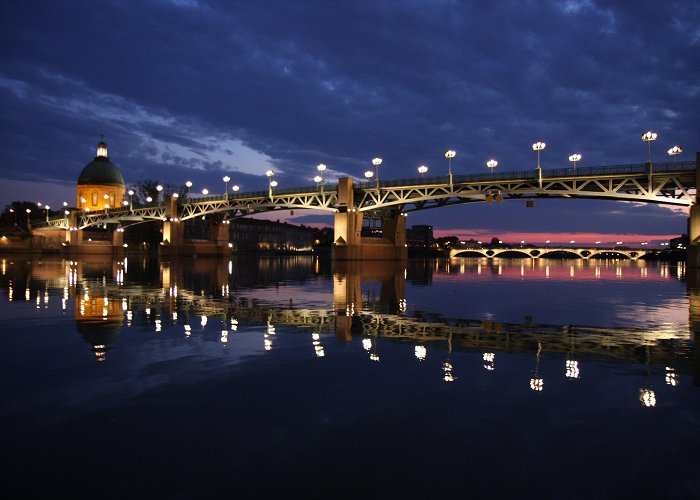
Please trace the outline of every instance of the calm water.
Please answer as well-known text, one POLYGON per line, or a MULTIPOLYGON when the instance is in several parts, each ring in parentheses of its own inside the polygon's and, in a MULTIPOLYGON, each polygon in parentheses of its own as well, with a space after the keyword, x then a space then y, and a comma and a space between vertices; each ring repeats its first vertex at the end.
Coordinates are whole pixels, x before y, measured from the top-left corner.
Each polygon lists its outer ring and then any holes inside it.
POLYGON ((700 329, 700 295, 682 266, 626 261, 435 260, 337 265, 310 257, 187 261, 174 265, 141 258, 115 262, 90 257, 79 261, 25 257, 1 258, 0 429, 3 487, 17 496, 210 498, 214 497, 381 498, 543 497, 548 498, 692 498, 700 493, 700 369, 693 334, 700 329))

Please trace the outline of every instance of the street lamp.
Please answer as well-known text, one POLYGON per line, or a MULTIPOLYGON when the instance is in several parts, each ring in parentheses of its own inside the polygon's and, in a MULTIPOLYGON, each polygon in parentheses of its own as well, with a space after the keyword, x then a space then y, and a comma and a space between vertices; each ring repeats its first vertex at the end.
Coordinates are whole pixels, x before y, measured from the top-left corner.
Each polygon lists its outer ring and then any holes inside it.
POLYGON ((225 199, 228 199, 228 182, 230 181, 230 177, 227 175, 223 177, 223 180, 225 184, 225 199))
POLYGON ((424 178, 424 174, 427 173, 428 169, 428 167, 424 165, 422 165, 418 167, 418 171, 421 176, 421 178, 424 178))
POLYGON ((49 205, 45 205, 44 207, 46 211, 46 221, 48 224, 49 218, 49 213, 50 207, 49 205))
POLYGON ((189 197, 191 186, 192 188, 193 183, 189 180, 187 181, 186 181, 185 185, 187 189, 187 196, 189 197))
POLYGON ((154 199, 150 196, 147 196, 146 199, 147 203, 151 203, 153 200, 154 199))
POLYGON ((652 161, 651 160, 651 152, 650 148, 651 146, 651 142, 655 141, 659 135, 655 132, 651 131, 646 131, 648 132, 643 133, 641 137, 642 141, 647 143, 648 147, 648 158, 647 162, 651 166, 652 161))
POLYGON ((546 148, 546 143, 538 141, 532 145, 533 150, 537 152, 537 164, 538 180, 541 189, 542 181, 542 174, 540 162, 540 152, 546 148))
POLYGON ((370 171, 372 170, 369 170, 365 171, 364 175, 366 178, 368 182, 369 182, 374 175, 374 172, 370 171))
POLYGON ((209 193, 209 192, 207 188, 203 188, 202 190, 202 194, 204 195, 208 195, 209 193))
POLYGON ((319 175, 318 175, 313 178, 314 182, 317 183, 318 187, 321 192, 323 188, 322 184, 323 178, 319 175))
POLYGON ((456 156, 456 151, 452 150, 447 150, 449 151, 445 152, 445 156, 448 160, 448 174, 449 178, 450 186, 452 186, 452 178, 451 163, 452 159, 456 156))
POLYGON ((133 190, 129 190, 128 192, 129 198, 129 203, 130 211, 133 211, 133 198, 134 192, 133 190))
MULTIPOLYGON (((268 178, 268 186, 269 198, 272 199, 272 189, 273 185, 272 184, 273 182, 272 177, 274 176, 274 172, 271 170, 269 170, 265 173, 268 178)), ((274 185, 277 185, 276 181, 274 185)))
POLYGON ((490 159, 486 164, 489 169, 490 169, 491 173, 491 178, 493 175, 493 170, 496 166, 497 168, 498 162, 494 159, 490 159))
POLYGON ((156 197, 156 200, 159 200, 160 194, 163 190, 163 186, 162 185, 158 185, 157 184, 156 189, 158 193, 156 197))
POLYGON ((316 181, 320 186, 320 191, 322 195, 323 193, 323 184, 324 182, 323 173, 327 168, 325 164, 320 164, 316 166, 319 173, 319 175, 315 177, 315 179, 319 178, 321 180, 317 181, 316 181))
POLYGON ((669 156, 673 156, 681 154, 683 151, 682 147, 675 145, 667 151, 669 156))
POLYGON ((239 191, 240 187, 237 185, 233 185, 232 187, 232 191, 235 193, 237 193, 239 191))
POLYGON ((573 165, 574 173, 576 170, 576 163, 581 160, 582 156, 579 154, 573 154, 569 156, 569 160, 573 165))
POLYGON ((377 188, 379 188, 379 183, 378 168, 382 163, 382 159, 378 157, 372 159, 372 163, 375 167, 376 178, 377 188))

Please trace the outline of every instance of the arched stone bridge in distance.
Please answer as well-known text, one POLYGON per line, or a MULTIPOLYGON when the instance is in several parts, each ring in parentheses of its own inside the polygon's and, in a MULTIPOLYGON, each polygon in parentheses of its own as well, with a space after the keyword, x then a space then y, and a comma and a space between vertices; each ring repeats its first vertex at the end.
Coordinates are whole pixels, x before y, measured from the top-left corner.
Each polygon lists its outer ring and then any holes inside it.
POLYGON ((642 249, 616 249, 594 248, 552 247, 503 247, 501 248, 465 248, 451 249, 449 253, 450 258, 457 257, 480 256, 488 258, 496 258, 504 254, 511 254, 516 253, 529 258, 536 259, 553 254, 560 254, 565 253, 586 260, 608 254, 616 255, 627 258, 634 261, 650 252, 642 249))

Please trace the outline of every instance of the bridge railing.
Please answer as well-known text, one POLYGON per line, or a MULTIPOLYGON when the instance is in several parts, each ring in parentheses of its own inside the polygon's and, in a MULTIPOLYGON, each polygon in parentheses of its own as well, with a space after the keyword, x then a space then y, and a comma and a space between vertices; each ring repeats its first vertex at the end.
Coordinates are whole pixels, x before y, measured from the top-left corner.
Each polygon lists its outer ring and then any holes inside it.
MULTIPOLYGON (((644 174, 648 172, 648 164, 642 164, 582 167, 574 169, 570 167, 555 169, 542 169, 542 178, 571 177, 577 176, 584 177, 595 175, 644 174)), ((487 173, 453 175, 453 183, 483 182, 511 180, 534 180, 539 177, 535 168, 528 170, 487 173)), ((378 181, 380 187, 394 187, 418 185, 449 184, 449 176, 443 176, 437 176, 378 181)), ((693 171, 697 168, 695 162, 663 162, 653 164, 653 172, 657 173, 662 172, 693 171)), ((362 181, 357 183, 357 187, 364 189, 377 188, 377 180, 373 181, 362 181)))

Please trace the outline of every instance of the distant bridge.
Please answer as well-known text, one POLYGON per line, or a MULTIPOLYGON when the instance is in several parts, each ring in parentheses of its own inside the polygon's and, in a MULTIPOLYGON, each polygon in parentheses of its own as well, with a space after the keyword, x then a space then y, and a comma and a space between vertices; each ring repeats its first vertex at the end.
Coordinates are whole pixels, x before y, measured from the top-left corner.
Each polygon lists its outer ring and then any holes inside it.
POLYGON ((450 258, 462 256, 462 257, 479 255, 488 258, 494 258, 504 254, 518 253, 530 258, 537 259, 541 257, 547 257, 548 255, 565 253, 586 260, 604 255, 614 255, 623 256, 632 260, 636 260, 650 252, 647 250, 638 249, 600 248, 580 247, 576 248, 570 247, 502 247, 500 248, 463 248, 451 249, 449 253, 450 258))

